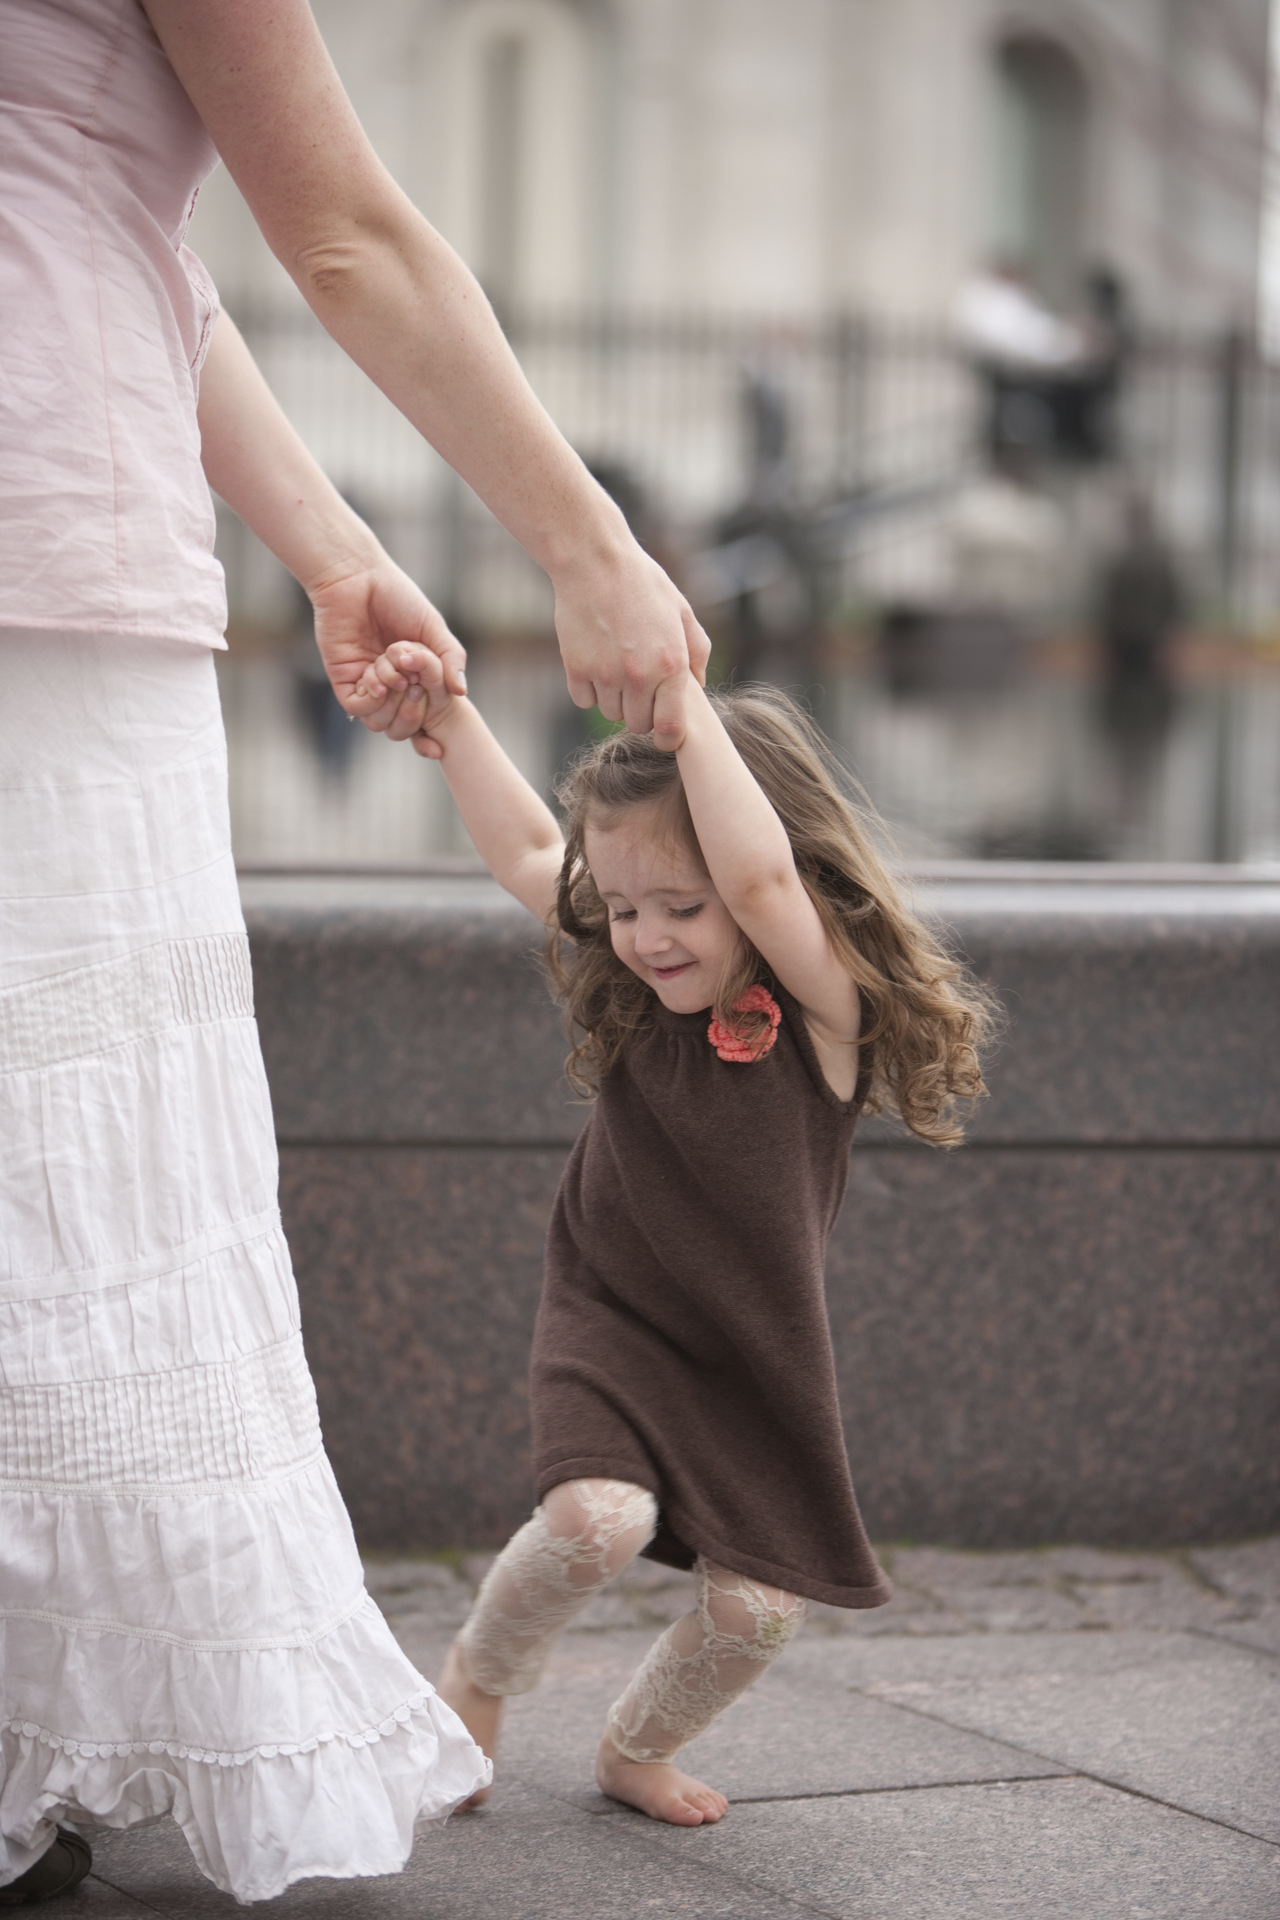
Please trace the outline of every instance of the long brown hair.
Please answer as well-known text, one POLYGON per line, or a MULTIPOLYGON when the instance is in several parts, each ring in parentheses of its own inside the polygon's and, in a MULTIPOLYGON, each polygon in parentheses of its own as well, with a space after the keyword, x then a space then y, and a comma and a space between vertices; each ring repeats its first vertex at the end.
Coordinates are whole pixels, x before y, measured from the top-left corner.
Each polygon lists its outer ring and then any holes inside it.
MULTIPOLYGON (((914 1133, 934 1144, 951 1147, 963 1138, 955 1106, 985 1093, 977 1050, 993 1029, 996 1003, 908 907, 874 841, 881 825, 810 719, 784 693, 755 685, 709 696, 734 745, 779 816, 789 837, 799 875, 859 991, 864 1011, 862 1070, 870 1072, 865 1111, 894 1110, 914 1133)), ((575 1089, 589 1098, 647 1020, 655 999, 651 989, 612 952, 608 912, 593 883, 584 853, 585 828, 610 824, 631 806, 653 806, 658 828, 698 848, 675 756, 656 750, 650 737, 618 732, 583 752, 558 783, 567 841, 546 958, 553 989, 564 1007, 572 1048, 565 1071, 575 1089)), ((768 965, 744 935, 718 986, 713 1012, 727 1025, 748 1031, 768 1018, 734 1012, 734 1003, 748 985, 769 979, 768 965)))

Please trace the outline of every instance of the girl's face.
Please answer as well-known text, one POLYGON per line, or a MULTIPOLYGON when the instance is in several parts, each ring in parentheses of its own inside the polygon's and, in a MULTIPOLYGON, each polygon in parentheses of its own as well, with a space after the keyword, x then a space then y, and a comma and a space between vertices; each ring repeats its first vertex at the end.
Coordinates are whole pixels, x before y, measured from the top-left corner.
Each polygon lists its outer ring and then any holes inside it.
POLYGON ((711 1006, 723 972, 740 943, 740 931, 717 893, 697 851, 668 833, 665 820, 648 806, 633 808, 609 826, 587 826, 583 838, 590 873, 607 909, 613 949, 617 957, 653 989, 664 1006, 677 1013, 696 1013, 711 1006))

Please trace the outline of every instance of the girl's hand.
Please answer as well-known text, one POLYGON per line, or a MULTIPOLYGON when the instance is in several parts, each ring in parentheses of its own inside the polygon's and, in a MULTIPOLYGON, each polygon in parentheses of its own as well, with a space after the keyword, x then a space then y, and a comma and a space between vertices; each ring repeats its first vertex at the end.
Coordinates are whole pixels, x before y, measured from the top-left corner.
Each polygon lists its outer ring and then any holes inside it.
POLYGON ((444 750, 433 734, 453 708, 456 696, 444 682, 442 662, 430 647, 418 642, 396 642, 366 669, 356 690, 356 700, 377 710, 377 704, 400 700, 398 723, 402 730, 410 720, 416 718, 418 730, 410 734, 390 730, 393 738, 410 738, 416 751, 424 758, 442 759, 444 750))
POLYGON ((417 735, 429 714, 438 719, 453 694, 466 692, 465 651, 440 614, 420 590, 387 556, 381 554, 366 568, 308 588, 315 613, 316 638, 333 690, 347 714, 397 741, 417 735))

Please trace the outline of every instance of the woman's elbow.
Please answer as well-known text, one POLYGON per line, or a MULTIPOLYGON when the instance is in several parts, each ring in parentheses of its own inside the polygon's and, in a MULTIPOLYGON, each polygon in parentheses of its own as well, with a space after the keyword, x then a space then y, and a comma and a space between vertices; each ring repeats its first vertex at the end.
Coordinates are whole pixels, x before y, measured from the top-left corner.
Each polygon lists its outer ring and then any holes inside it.
POLYGON ((298 249, 284 264, 307 301, 315 309, 346 306, 368 283, 374 267, 374 250, 366 239, 355 235, 348 237, 331 236, 298 249))
POLYGON ((378 194, 361 196, 355 205, 332 209, 328 217, 309 225, 309 232, 295 236, 279 257, 309 303, 314 309, 340 308, 386 287, 389 276, 396 274, 413 252, 413 211, 398 194, 390 198, 378 194))

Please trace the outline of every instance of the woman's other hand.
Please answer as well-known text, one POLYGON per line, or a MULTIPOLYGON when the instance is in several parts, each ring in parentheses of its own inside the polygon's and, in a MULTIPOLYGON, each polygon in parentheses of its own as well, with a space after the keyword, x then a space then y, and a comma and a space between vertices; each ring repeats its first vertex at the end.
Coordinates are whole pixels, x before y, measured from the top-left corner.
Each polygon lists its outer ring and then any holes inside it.
POLYGON ((309 587, 315 618, 316 640, 334 692, 346 713, 397 742, 413 735, 421 728, 433 694, 466 693, 465 652, 437 609, 408 577, 384 555, 371 567, 309 587), (407 673, 392 662, 401 660, 409 664, 407 673))
POLYGON ((711 646, 688 604, 667 575, 628 535, 606 554, 577 556, 553 577, 556 594, 556 627, 571 696, 579 707, 598 706, 605 718, 642 734, 652 730, 657 747, 674 752, 684 735, 684 693, 690 674, 702 683, 711 646))
POLYGON ((398 740, 415 733, 426 708, 418 681, 396 680, 357 693, 367 669, 395 642, 420 642, 429 656, 431 683, 465 691, 465 653, 438 611, 386 553, 374 535, 324 475, 275 400, 233 322, 224 311, 216 322, 202 373, 198 401, 203 463, 210 483, 302 583, 313 605, 317 642, 334 691, 347 714, 398 740))

